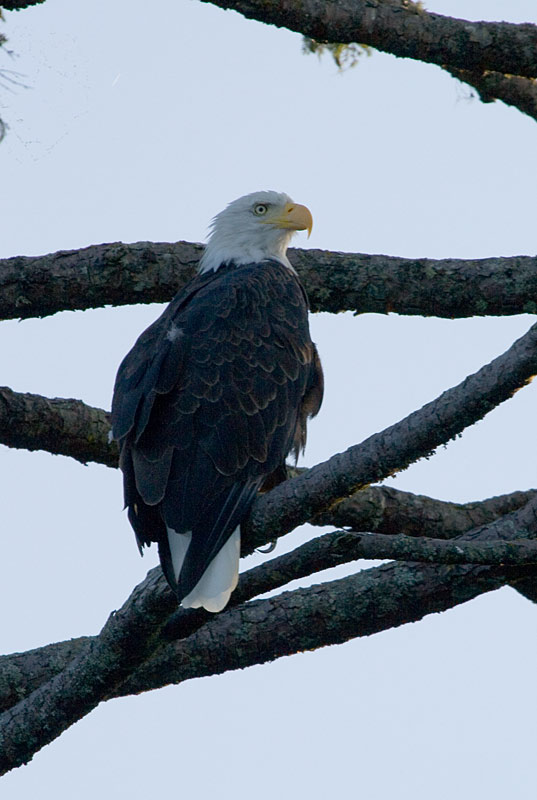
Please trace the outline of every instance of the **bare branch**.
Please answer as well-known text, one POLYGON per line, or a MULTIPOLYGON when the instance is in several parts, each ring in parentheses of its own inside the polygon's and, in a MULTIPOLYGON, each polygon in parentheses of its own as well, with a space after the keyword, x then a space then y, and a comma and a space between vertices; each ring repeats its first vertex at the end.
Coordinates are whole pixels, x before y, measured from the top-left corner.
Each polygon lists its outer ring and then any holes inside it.
POLYGON ((441 564, 464 564, 512 566, 537 565, 537 542, 527 539, 508 542, 469 542, 429 538, 417 538, 402 534, 388 535, 369 533, 359 533, 352 531, 336 531, 317 538, 309 545, 315 548, 315 555, 331 566, 359 559, 374 560, 379 559, 402 560, 441 564))
POLYGON ((73 251, 63 251, 40 257, 17 257, 0 260, 0 301, 3 319, 41 317, 61 311, 94 308, 109 304, 115 305, 160 302, 171 299, 181 285, 194 276, 202 246, 188 243, 164 244, 142 242, 129 245, 118 243, 97 245, 73 251))
POLYGON ((52 643, 45 646, 21 653, 16 653, 0 656, 0 713, 14 706, 37 689, 60 673, 76 658, 92 644, 96 637, 85 636, 65 641, 52 643))
MULTIPOLYGON (((389 487, 382 486, 366 488, 337 504, 311 521, 315 524, 356 526, 360 530, 373 530, 383 534, 395 534, 402 530, 408 535, 431 535, 435 537, 448 538, 460 536, 473 528, 487 524, 520 508, 536 496, 536 491, 520 492, 461 505, 400 491, 389 487)), ((82 637, 77 639, 56 643, 24 653, 0 656, 0 711, 10 707, 33 691, 60 671, 86 648, 93 637, 82 637)))
MULTIPOLYGON (((234 607, 215 618, 207 619, 206 624, 187 638, 164 647, 118 690, 120 696, 198 677, 269 661, 282 656, 346 641, 420 619, 430 613, 441 611, 467 601, 480 594, 534 573, 534 568, 516 568, 422 565, 404 563, 392 564, 367 570, 346 578, 234 607)), ((265 591, 270 587, 333 565, 334 560, 332 552, 325 553, 326 561, 316 550, 318 539, 282 557, 273 560, 242 575, 237 592, 242 592, 252 581, 256 592, 265 591)), ((509 541, 519 536, 535 537, 537 530, 536 512, 537 500, 533 499, 522 509, 485 527, 472 532, 474 541, 509 541)), ((184 612, 178 611, 166 630, 182 635, 181 617, 184 612)), ((454 543, 439 542, 441 546, 454 543)))
MULTIPOLYGON (((216 618, 204 612, 176 611, 175 629, 188 639, 162 647, 159 637, 163 624, 174 610, 175 602, 158 569, 153 569, 120 610, 109 619, 99 637, 80 642, 79 654, 66 668, 0 717, 4 747, 0 753, 0 774, 27 761, 41 747, 94 708, 101 699, 121 694, 144 691, 169 683, 264 662, 280 656, 340 642, 417 619, 433 611, 443 610, 529 572, 495 567, 442 569, 404 564, 366 571, 357 575, 263 601, 245 604, 245 600, 317 570, 357 557, 356 546, 369 538, 342 533, 323 537, 244 574, 227 610, 216 618)), ((537 534, 537 499, 533 499, 522 509, 466 536, 472 542, 509 540, 537 534)), ((457 552, 455 542, 434 542, 444 551, 451 547, 451 559, 457 552)), ((512 558, 516 550, 502 544, 495 548, 496 554, 503 547, 503 557, 512 558)), ((424 542, 406 537, 405 547, 424 547, 424 542)), ((481 558, 484 550, 477 544, 472 552, 481 558)), ((531 543, 523 542, 521 548, 531 548, 531 543)), ((373 537, 386 543, 386 536, 373 537)))
POLYGON ((503 22, 474 22, 444 16, 417 8, 375 0, 201 0, 225 9, 233 9, 246 17, 301 33, 318 41, 365 44, 400 57, 406 57, 430 63, 475 71, 491 70, 530 77, 537 77, 537 27, 530 24, 515 24, 503 22))
MULTIPOLYGON (((343 501, 313 520, 314 524, 358 526, 359 530, 374 530, 383 534, 394 534, 401 530, 410 535, 429 535, 445 538, 459 536, 473 528, 489 523, 502 516, 520 508, 536 496, 536 491, 520 492, 462 505, 436 500, 382 486, 363 489, 354 496, 343 501)), ((6 710, 60 672, 89 646, 95 637, 80 638, 52 644, 23 653, 0 656, 0 711, 6 710)), ((180 624, 184 633, 185 624, 183 619, 180 624)), ((241 594, 243 602, 247 598, 241 594)))
MULTIPOLYGON (((481 315, 507 315, 537 312, 537 257, 523 256, 469 260, 406 259, 388 256, 293 249, 289 254, 308 292, 313 311, 341 312, 348 309, 359 313, 389 313, 457 318, 481 315)), ((140 242, 135 244, 104 244, 73 251, 64 251, 39 257, 17 257, 0 260, 0 306, 2 319, 42 317, 64 310, 88 309, 110 304, 115 305, 169 301, 181 286, 194 275, 202 249, 201 245, 183 242, 173 244, 140 242)))
POLYGON ((499 517, 519 509, 537 494, 536 490, 521 491, 481 501, 459 504, 440 500, 399 490, 386 486, 369 486, 344 499, 309 520, 312 525, 346 527, 358 531, 368 531, 388 535, 404 533, 408 536, 427 536, 443 539, 455 538, 476 527, 490 523, 499 517))
POLYGON ((500 100, 506 104, 516 108, 537 121, 537 81, 533 79, 487 71, 483 72, 472 72, 468 70, 447 68, 448 72, 455 78, 472 86, 478 93, 480 99, 484 104, 500 100))
POLYGON ((0 775, 29 761, 37 750, 56 738, 76 721, 91 711, 114 687, 118 685, 149 656, 158 641, 161 620, 166 618, 177 606, 172 592, 163 581, 154 576, 135 590, 122 609, 112 614, 98 637, 86 643, 79 655, 49 681, 41 686, 28 697, 0 716, 0 775))
POLYGON ((467 427, 485 416, 491 409, 510 397, 537 373, 537 323, 506 352, 453 388, 396 424, 320 464, 291 481, 287 481, 257 500, 249 517, 244 524, 248 542, 258 547, 303 523, 338 500, 348 496, 363 486, 380 481, 404 468, 414 461, 431 453, 435 448, 451 439, 467 427))
POLYGON ((109 414, 101 409, 88 406, 79 400, 71 399, 51 399, 38 395, 22 393, 17 393, 6 387, 0 387, 0 442, 10 447, 32 450, 44 450, 51 453, 69 456, 83 463, 93 461, 113 467, 118 466, 118 450, 115 442, 109 443, 108 436, 110 429, 109 414))

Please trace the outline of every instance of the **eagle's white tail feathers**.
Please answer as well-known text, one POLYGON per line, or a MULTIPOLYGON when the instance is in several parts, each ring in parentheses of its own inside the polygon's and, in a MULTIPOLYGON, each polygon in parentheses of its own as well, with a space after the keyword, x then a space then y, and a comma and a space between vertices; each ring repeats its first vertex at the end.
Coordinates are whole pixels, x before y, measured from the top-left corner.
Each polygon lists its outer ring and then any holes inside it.
MULTIPOLYGON (((203 607, 208 611, 216 613, 222 610, 228 603, 231 593, 237 587, 240 552, 240 530, 238 526, 226 543, 213 559, 196 585, 188 595, 181 601, 181 605, 186 608, 194 608, 203 607)), ((173 567, 177 579, 180 573, 185 556, 191 541, 192 533, 178 534, 172 529, 168 528, 168 538, 173 567)))
POLYGON ((175 579, 177 580, 182 568, 184 560, 192 539, 192 533, 188 532, 183 534, 179 534, 174 530, 168 527, 167 528, 168 541, 175 579))

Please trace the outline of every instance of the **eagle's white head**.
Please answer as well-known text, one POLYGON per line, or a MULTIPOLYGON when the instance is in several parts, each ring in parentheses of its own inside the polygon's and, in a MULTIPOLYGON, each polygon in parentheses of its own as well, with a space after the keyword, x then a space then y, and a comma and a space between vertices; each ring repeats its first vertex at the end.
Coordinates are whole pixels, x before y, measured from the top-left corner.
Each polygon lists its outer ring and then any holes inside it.
POLYGON ((200 262, 200 273, 218 269, 221 265, 232 262, 239 264, 260 262, 268 258, 276 259, 286 266, 291 267, 285 252, 294 233, 302 229, 311 232, 313 222, 311 212, 305 206, 294 203, 287 194, 273 191, 260 191, 242 197, 232 202, 213 219, 208 243, 200 262))

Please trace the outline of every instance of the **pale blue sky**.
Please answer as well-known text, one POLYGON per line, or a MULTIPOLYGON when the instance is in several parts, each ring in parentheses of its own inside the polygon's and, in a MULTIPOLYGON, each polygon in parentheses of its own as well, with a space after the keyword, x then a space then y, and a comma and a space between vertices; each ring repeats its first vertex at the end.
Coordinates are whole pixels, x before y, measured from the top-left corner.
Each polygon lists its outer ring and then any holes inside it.
MULTIPOLYGON (((283 190, 312 209, 315 225, 310 241, 297 237, 297 246, 411 256, 470 257, 535 253, 536 122, 500 104, 481 105, 465 87, 437 68, 376 53, 342 76, 330 60, 302 55, 300 37, 194 1, 160 3, 47 0, 42 6, 7 15, 5 28, 14 57, 0 65, 17 71, 26 87, 0 92, 0 112, 11 128, 0 148, 0 257, 74 248, 106 241, 204 239, 210 218, 232 199, 255 189, 283 190)), ((447 800, 453 796, 534 799, 536 615, 532 605, 507 588, 442 615, 349 644, 104 705, 38 754, 31 764, 2 778, 3 797, 24 800, 36 796, 86 800, 98 796, 136 799, 166 792, 201 798, 246 798, 360 796, 366 800, 447 800)), ((2 651, 23 650, 58 639, 96 632, 158 558, 153 552, 140 559, 122 510, 120 475, 101 466, 82 466, 67 459, 0 448, 4 542, 0 587, 4 617, 2 651)), ((393 423, 507 348, 534 321, 529 317, 456 321, 322 314, 311 321, 325 367, 328 393, 321 414, 311 427, 305 462, 311 465, 393 423)), ((77 397, 108 409, 117 365, 142 328, 159 314, 157 306, 70 313, 1 325, 0 383, 51 396, 77 397)), ((414 466, 389 483, 416 492, 462 502, 535 485, 535 389, 532 385, 429 460, 414 466)), ((429 1, 428 9, 459 16, 537 22, 534 2, 429 1)), ((309 530, 282 541, 278 553, 295 546, 309 530)))

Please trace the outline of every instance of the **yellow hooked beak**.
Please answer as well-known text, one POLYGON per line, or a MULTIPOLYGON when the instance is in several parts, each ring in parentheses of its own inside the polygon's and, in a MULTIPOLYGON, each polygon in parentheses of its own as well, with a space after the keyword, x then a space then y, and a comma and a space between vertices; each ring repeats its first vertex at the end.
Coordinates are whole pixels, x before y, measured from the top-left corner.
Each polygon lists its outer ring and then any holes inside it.
POLYGON ((294 203, 286 203, 283 211, 279 211, 264 220, 266 223, 275 225, 281 228, 285 228, 299 231, 304 230, 308 230, 308 238, 311 233, 313 225, 313 220, 311 212, 306 206, 294 203))

